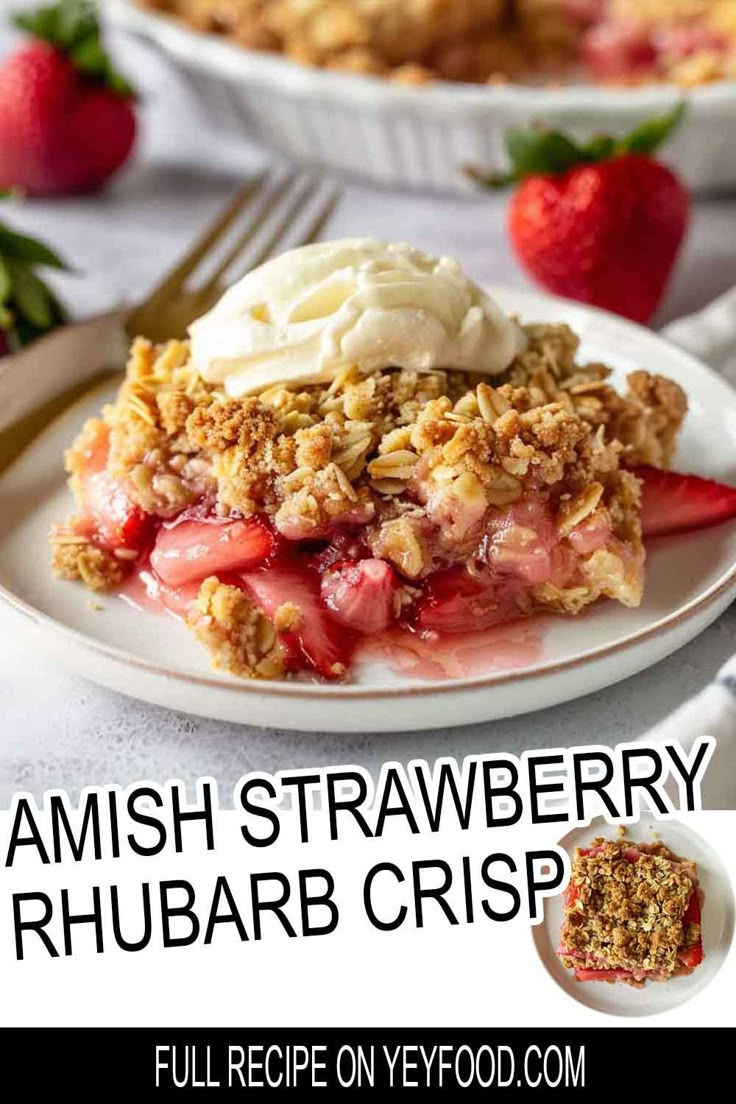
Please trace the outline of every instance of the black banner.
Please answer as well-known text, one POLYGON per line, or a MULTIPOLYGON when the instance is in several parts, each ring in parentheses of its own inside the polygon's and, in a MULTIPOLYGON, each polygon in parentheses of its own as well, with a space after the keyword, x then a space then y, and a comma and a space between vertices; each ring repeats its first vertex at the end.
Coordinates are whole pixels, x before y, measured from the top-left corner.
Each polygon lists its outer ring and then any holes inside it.
POLYGON ((734 1030, 603 1027, 596 1029, 545 1030, 525 1029, 179 1029, 9 1029, 0 1033, 5 1084, 24 1085, 39 1100, 43 1091, 53 1095, 68 1089, 78 1098, 99 1100, 102 1094, 144 1093, 144 1098, 176 1099, 196 1094, 257 1092, 283 1095, 335 1090, 362 1094, 431 1091, 477 1095, 504 1094, 514 1097, 549 1093, 604 1094, 620 1101, 652 1095, 656 1099, 679 1098, 690 1089, 702 1091, 704 1075, 712 1085, 725 1076, 734 1041, 734 1030))

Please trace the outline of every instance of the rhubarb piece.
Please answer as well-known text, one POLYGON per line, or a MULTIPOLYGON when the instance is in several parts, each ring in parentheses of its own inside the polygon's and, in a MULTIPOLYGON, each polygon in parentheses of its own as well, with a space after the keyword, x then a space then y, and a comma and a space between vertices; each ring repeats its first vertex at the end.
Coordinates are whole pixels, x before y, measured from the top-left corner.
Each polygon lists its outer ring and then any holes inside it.
POLYGON ((321 586, 322 599, 336 620, 346 628, 366 634, 381 632, 387 628, 395 617, 398 580, 394 569, 384 561, 369 558, 359 561, 345 561, 334 564, 322 577, 321 586))

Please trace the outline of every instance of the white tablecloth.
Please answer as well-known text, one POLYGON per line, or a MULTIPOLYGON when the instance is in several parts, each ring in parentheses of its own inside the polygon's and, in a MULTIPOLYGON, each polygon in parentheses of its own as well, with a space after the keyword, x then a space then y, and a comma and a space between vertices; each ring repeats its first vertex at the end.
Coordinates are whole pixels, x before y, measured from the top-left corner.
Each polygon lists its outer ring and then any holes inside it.
MULTIPOLYGON (((352 762, 374 768, 385 759, 465 754, 496 748, 517 752, 526 748, 635 738, 704 686, 736 648, 736 612, 732 609, 693 643, 653 669, 607 691, 543 713, 479 726, 406 735, 355 737, 268 732, 193 718, 129 700, 72 676, 17 641, 5 614, 0 611, 0 804, 21 787, 40 795, 47 786, 63 786, 75 794, 84 784, 216 775, 224 791, 247 770, 352 762)), ((139 299, 205 225, 247 169, 263 164, 267 155, 246 145, 224 152, 212 134, 198 124, 197 107, 178 78, 149 47, 116 38, 119 60, 142 92, 143 131, 136 162, 100 197, 28 204, 9 213, 15 224, 44 236, 68 258, 79 274, 61 279, 59 288, 80 315, 124 299, 139 299)), ((527 283, 513 260, 504 232, 505 197, 494 196, 472 201, 394 194, 350 186, 327 230, 329 236, 364 235, 407 239, 432 252, 456 254, 475 278, 491 284, 522 287, 527 283)), ((660 324, 700 308, 736 282, 736 253, 733 248, 736 199, 698 201, 686 251, 661 313, 660 324)), ((10 47, 11 37, 0 30, 0 55, 10 47)))

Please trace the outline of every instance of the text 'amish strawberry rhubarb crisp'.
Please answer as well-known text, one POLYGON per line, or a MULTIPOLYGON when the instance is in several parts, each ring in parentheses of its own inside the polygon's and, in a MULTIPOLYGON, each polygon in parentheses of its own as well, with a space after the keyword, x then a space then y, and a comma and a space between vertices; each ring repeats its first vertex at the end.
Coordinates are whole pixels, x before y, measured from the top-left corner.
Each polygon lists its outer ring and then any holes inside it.
POLYGON ((573 863, 570 883, 564 897, 564 917, 558 954, 564 966, 574 970, 576 981, 619 981, 640 988, 648 981, 663 981, 691 973, 703 960, 701 901, 695 862, 677 857, 661 841, 640 845, 625 839, 609 840, 598 838, 586 849, 577 849, 573 863))
MULTIPOLYGON (((577 362, 578 340, 566 325, 518 325, 451 260, 431 258, 403 244, 350 240, 308 246, 268 262, 231 288, 213 310, 191 326, 190 341, 135 342, 118 399, 84 427, 65 457, 79 511, 52 531, 54 572, 97 591, 120 591, 130 576, 140 576, 151 600, 180 615, 220 668, 240 676, 274 679, 304 671, 334 680, 346 677, 362 641, 388 633, 438 640, 445 635, 480 631, 539 612, 574 615, 603 597, 633 608, 641 601, 644 578, 640 475, 667 468, 686 409, 685 395, 675 383, 641 369, 630 374, 625 395, 612 388, 606 366, 577 362)), ((679 482, 675 510, 687 512, 679 482)))

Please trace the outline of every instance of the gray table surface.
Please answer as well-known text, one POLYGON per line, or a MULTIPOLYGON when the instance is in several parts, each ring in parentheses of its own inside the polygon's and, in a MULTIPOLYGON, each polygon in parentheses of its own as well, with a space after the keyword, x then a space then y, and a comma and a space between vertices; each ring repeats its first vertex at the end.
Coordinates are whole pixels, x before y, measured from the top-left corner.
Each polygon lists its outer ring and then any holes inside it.
MULTIPOLYGON (((736 648, 736 612, 732 609, 698 639, 666 661, 618 686, 571 704, 524 717, 483 725, 412 734, 349 736, 264 731, 195 718, 136 702, 70 675, 17 640, 6 614, 0 611, 0 803, 22 788, 40 796, 46 787, 61 786, 76 794, 86 784, 215 775, 225 792, 245 771, 351 762, 374 768, 387 759, 467 754, 493 748, 510 751, 591 742, 613 743, 639 735, 702 687, 736 648)), ((226 151, 202 121, 185 85, 149 47, 116 36, 117 56, 141 89, 143 125, 137 160, 108 191, 98 197, 28 204, 7 213, 16 225, 43 235, 71 260, 78 274, 61 278, 59 288, 80 315, 141 296, 221 206, 245 172, 266 162, 268 156, 246 144, 226 151)), ((349 185, 327 231, 328 236, 368 235, 409 240, 429 251, 457 255, 475 278, 491 284, 522 288, 528 284, 513 260, 504 232, 505 198, 499 195, 475 201, 380 192, 349 185)), ((660 324, 701 307, 736 282, 736 256, 733 239, 736 199, 698 200, 686 250, 658 320, 660 324)), ((9 33, 0 31, 0 55, 12 45, 9 33)))

